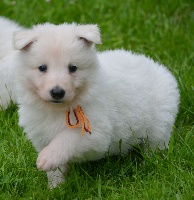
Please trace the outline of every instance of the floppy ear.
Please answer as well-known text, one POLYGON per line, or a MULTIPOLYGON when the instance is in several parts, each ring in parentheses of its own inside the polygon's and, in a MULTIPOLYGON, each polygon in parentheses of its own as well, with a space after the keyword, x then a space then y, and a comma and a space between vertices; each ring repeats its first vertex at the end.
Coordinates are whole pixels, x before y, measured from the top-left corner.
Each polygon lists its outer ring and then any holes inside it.
POLYGON ((14 34, 14 45, 15 49, 19 50, 23 50, 27 51, 31 45, 32 43, 36 41, 36 36, 33 31, 29 30, 24 30, 26 31, 22 31, 16 32, 14 34))
POLYGON ((93 44, 101 44, 101 38, 99 29, 97 25, 78 25, 77 28, 77 35, 79 38, 80 39, 84 41, 86 45, 91 46, 93 44))

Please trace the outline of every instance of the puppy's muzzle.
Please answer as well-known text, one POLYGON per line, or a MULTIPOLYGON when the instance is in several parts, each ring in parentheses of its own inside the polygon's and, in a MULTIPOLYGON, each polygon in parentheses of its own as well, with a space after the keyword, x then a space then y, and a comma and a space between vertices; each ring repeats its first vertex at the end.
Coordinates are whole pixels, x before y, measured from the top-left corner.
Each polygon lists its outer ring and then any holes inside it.
POLYGON ((54 87, 51 91, 50 89, 50 95, 51 95, 53 99, 58 100, 62 99, 65 95, 65 90, 64 90, 58 86, 54 87))

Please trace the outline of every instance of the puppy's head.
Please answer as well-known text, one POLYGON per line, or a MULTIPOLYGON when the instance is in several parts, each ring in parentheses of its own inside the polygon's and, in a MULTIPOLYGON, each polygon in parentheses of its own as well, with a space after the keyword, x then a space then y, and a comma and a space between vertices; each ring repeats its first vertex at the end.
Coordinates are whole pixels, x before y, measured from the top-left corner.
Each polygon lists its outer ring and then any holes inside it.
POLYGON ((55 25, 47 23, 45 24, 36 26, 29 30, 14 33, 14 45, 16 49, 20 51, 18 61, 19 65, 17 69, 18 97, 19 103, 37 101, 48 104, 60 105, 64 106, 69 105, 76 101, 79 101, 92 83, 95 74, 98 68, 98 64, 94 44, 100 44, 101 42, 99 30, 96 25, 85 25, 69 24, 55 25))

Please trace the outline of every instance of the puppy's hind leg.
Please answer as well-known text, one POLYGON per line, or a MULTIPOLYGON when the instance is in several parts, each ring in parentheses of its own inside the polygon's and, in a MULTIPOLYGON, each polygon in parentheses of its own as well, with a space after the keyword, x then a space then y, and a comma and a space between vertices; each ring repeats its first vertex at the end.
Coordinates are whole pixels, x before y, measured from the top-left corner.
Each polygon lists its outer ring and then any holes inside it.
POLYGON ((55 171, 51 171, 47 172, 47 176, 48 180, 49 188, 52 189, 56 187, 57 187, 57 185, 65 181, 65 179, 64 175, 66 172, 66 166, 62 165, 64 166, 59 166, 55 171))
POLYGON ((155 151, 159 150, 163 150, 168 148, 168 146, 169 140, 165 140, 159 139, 158 138, 154 140, 152 138, 152 140, 147 137, 145 140, 145 138, 143 139, 141 145, 140 143, 140 147, 147 156, 152 156, 155 151))

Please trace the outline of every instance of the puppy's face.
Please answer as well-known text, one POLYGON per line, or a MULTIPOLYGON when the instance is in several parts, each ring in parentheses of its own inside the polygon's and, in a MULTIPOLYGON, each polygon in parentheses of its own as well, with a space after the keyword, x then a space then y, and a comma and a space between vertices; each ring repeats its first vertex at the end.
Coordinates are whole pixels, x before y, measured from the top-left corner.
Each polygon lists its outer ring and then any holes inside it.
POLYGON ((100 43, 100 34, 97 26, 93 25, 87 25, 65 24, 57 26, 50 24, 45 24, 43 25, 39 25, 30 30, 16 33, 14 39, 16 49, 20 49, 20 65, 18 68, 18 72, 20 87, 24 87, 24 92, 31 93, 32 98, 37 99, 45 103, 54 104, 66 105, 78 100, 79 98, 87 89, 97 66, 96 55, 93 43, 100 43))

